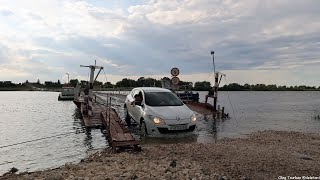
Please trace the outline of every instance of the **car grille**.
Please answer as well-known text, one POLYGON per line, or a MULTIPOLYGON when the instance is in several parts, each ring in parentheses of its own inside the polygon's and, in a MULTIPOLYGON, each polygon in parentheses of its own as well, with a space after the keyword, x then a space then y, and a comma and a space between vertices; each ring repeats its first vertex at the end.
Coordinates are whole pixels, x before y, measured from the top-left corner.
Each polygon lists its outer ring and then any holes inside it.
POLYGON ((188 128, 190 129, 182 130, 168 130, 168 128, 164 128, 158 127, 159 132, 162 134, 172 133, 179 132, 187 132, 194 131, 194 130, 196 126, 197 125, 193 125, 188 128))

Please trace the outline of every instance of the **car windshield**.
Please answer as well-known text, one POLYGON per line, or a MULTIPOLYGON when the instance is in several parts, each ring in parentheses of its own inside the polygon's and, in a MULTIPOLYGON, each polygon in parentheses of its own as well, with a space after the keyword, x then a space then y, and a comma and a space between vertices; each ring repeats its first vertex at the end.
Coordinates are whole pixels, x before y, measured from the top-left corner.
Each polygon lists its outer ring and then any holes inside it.
POLYGON ((149 106, 182 106, 183 104, 181 100, 176 96, 173 93, 169 92, 146 92, 145 95, 145 103, 149 106))

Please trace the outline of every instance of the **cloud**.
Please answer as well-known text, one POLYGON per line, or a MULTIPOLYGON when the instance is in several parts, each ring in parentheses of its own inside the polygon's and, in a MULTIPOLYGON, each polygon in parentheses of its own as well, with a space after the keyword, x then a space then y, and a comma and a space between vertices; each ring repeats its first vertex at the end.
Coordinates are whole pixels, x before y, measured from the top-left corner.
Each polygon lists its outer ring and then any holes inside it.
POLYGON ((0 12, 1 15, 4 16, 9 17, 7 16, 12 16, 14 13, 12 11, 5 9, 1 9, 0 12))
POLYGON ((1 44, 1 41, 0 44, 0 66, 8 61, 8 48, 5 46, 1 44))
MULTIPOLYGON (((0 11, 0 48, 0 73, 12 71, 11 76, 0 75, 1 79, 21 81, 34 76, 46 80, 56 80, 68 72, 77 77, 86 77, 88 70, 78 66, 91 64, 96 60, 99 65, 105 66, 105 72, 116 79, 127 77, 158 76, 166 74, 173 67, 179 67, 183 73, 181 77, 194 81, 206 80, 212 70, 212 57, 209 51, 214 50, 217 71, 230 73, 231 80, 265 83, 276 77, 279 83, 300 83, 294 80, 313 79, 308 83, 319 84, 320 82, 309 74, 305 72, 319 65, 320 55, 320 22, 319 1, 289 1, 227 0, 229 1, 187 0, 142 1, 132 3, 107 4, 109 3, 78 0, 35 1, 25 2, 8 0, 3 2, 0 11), (265 78, 270 73, 279 75, 265 78), (41 69, 35 71, 32 67, 41 69)), ((316 70, 312 75, 319 76, 316 70)))

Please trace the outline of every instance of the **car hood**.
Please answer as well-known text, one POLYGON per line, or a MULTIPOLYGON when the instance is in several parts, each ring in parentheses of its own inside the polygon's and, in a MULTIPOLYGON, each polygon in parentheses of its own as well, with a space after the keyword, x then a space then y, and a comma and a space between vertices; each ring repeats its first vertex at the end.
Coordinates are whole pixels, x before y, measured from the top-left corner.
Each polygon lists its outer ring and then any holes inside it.
POLYGON ((156 107, 148 106, 148 114, 151 115, 167 120, 176 120, 177 118, 184 119, 190 119, 193 113, 186 105, 182 105, 184 106, 158 106, 156 107))

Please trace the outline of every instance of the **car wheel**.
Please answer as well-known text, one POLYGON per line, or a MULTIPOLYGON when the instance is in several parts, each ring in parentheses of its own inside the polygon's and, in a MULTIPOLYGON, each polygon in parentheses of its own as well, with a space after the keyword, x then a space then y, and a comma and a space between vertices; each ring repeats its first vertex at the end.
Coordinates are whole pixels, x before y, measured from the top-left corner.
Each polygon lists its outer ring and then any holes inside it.
POLYGON ((128 126, 132 125, 131 124, 131 119, 129 115, 128 110, 126 106, 124 106, 124 109, 125 121, 128 126))
POLYGON ((144 136, 148 135, 147 129, 146 125, 144 121, 143 120, 140 124, 140 130, 141 136, 144 136))

